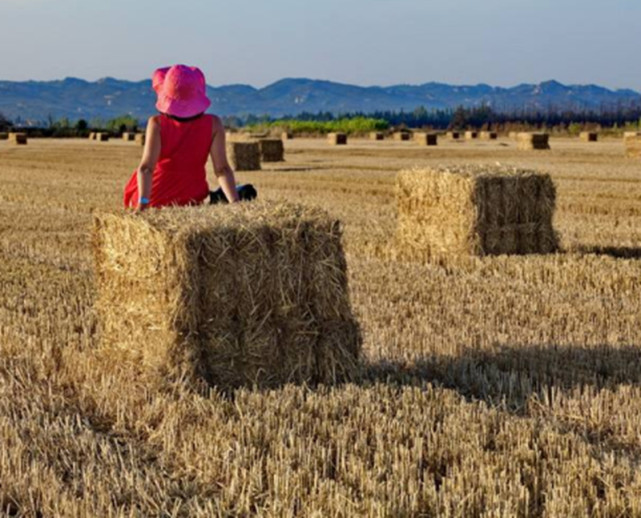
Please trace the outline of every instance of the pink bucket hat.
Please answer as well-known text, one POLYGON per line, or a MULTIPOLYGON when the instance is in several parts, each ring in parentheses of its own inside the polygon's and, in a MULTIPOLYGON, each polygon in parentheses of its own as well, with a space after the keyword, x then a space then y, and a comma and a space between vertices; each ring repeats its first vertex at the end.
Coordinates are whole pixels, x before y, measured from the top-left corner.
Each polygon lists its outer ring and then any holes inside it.
POLYGON ((195 116, 206 111, 211 104, 206 95, 206 83, 204 75, 199 68, 182 65, 175 65, 171 67, 162 68, 155 71, 152 80, 153 88, 157 95, 156 107, 160 112, 182 118, 187 118, 195 116))

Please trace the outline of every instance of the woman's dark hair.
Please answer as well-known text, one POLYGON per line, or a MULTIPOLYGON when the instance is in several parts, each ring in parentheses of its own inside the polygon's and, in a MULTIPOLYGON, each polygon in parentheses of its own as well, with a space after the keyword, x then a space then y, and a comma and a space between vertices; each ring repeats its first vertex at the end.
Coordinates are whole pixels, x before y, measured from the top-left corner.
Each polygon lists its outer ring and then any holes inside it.
POLYGON ((199 118, 203 115, 204 115, 204 112, 201 113, 191 117, 186 118, 174 116, 169 114, 163 113, 163 115, 167 116, 167 117, 180 122, 187 122, 195 120, 199 118))

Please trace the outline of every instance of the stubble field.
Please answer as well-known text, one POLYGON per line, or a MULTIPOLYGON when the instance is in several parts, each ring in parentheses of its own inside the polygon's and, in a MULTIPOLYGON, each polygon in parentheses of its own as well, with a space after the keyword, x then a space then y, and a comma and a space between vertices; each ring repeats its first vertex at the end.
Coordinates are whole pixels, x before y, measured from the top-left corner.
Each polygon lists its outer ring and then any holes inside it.
POLYGON ((240 390, 231 394, 197 394, 175 385, 152 391, 116 364, 105 367, 94 359, 99 330, 92 307, 95 295, 89 234, 93 212, 119 209, 123 185, 138 162, 141 149, 133 143, 37 140, 19 148, 0 141, 0 505, 4 514, 22 516, 641 516, 641 389, 639 276, 641 272, 641 164, 624 158, 622 142, 611 139, 594 144, 553 138, 551 152, 517 152, 512 142, 502 138, 498 142, 444 143, 433 149, 412 143, 353 141, 346 147, 330 147, 322 140, 294 140, 286 143, 286 162, 237 176, 240 182, 253 182, 264 199, 291 200, 321 206, 343 221, 352 303, 364 332, 365 374, 359 382, 335 387, 286 387, 273 391, 240 390), (486 258, 466 267, 450 268, 399 260, 393 248, 395 224, 394 178, 397 171, 417 164, 499 163, 549 171, 557 186, 556 225, 564 252, 548 256, 486 258))

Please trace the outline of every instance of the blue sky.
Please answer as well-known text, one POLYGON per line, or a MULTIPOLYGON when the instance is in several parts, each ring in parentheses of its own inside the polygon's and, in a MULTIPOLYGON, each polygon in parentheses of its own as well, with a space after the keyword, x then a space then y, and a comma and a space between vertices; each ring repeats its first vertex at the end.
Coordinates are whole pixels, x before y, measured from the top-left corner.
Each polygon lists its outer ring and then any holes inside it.
POLYGON ((201 66, 211 85, 242 83, 263 86, 284 77, 307 77, 366 85, 384 85, 438 81, 460 84, 486 83, 504 86, 555 79, 565 83, 595 83, 614 88, 641 88, 641 59, 638 52, 641 23, 641 0, 224 0, 0 0, 0 79, 15 80, 35 79, 42 80, 74 76, 92 80, 106 76, 135 80, 148 78, 156 67, 179 62, 201 66))

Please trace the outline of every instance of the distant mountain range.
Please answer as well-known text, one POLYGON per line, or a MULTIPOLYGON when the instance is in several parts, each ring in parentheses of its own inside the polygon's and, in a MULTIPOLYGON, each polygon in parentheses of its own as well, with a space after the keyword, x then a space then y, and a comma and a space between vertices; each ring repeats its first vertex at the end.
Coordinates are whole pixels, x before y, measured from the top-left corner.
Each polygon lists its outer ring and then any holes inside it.
MULTIPOLYGON (((412 110, 422 106, 429 110, 487 105, 498 111, 511 111, 520 109, 559 110, 597 110, 641 105, 641 94, 630 89, 612 90, 594 85, 575 85, 567 86, 555 81, 549 81, 538 84, 523 84, 509 88, 494 87, 483 84, 472 86, 456 86, 433 82, 420 85, 401 85, 385 87, 364 87, 310 79, 284 79, 263 88, 256 88, 246 85, 232 85, 207 88, 212 104, 211 112, 225 116, 268 115, 273 116, 296 115, 302 112, 324 112, 341 113, 412 110)), ((92 82, 73 77, 56 81, 30 81, 22 82, 0 81, 0 113, 17 122, 37 124, 50 118, 90 119, 107 119, 126 114, 130 114, 142 120, 154 113, 155 96, 149 80, 136 82, 107 78, 92 82)))

